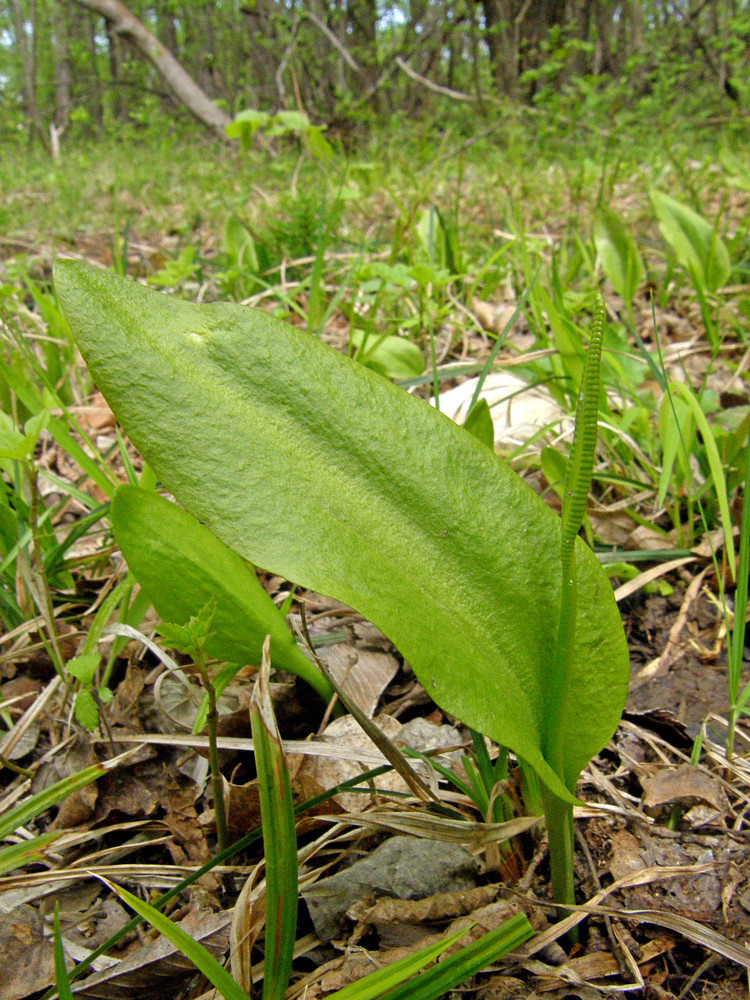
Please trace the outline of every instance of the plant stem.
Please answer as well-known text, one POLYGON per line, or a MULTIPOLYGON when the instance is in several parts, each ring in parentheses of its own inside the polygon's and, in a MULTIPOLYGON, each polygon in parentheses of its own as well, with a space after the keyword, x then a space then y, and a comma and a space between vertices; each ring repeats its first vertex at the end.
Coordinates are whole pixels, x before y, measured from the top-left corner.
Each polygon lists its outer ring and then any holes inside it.
POLYGON ((206 723, 209 748, 209 762, 216 823, 218 849, 219 853, 224 852, 228 845, 228 837, 223 785, 217 742, 218 732, 218 714, 216 702, 216 691, 205 662, 202 651, 199 647, 194 650, 195 654, 194 660, 207 694, 208 704, 206 723))
POLYGON ((29 521, 34 557, 34 567, 39 586, 40 594, 37 598, 39 609, 45 619, 49 640, 50 654, 57 673, 61 678, 65 678, 65 661, 60 649, 58 632, 51 592, 45 569, 39 525, 39 513, 40 495, 38 485, 38 472, 33 462, 27 462, 26 467, 26 474, 29 493, 29 521))
POLYGON ((727 759, 731 760, 734 753, 734 748, 737 722, 747 703, 748 697, 748 685, 739 696, 745 641, 745 622, 748 604, 748 574, 750 570, 750 436, 746 444, 743 510, 741 519, 739 561, 734 606, 734 621, 728 655, 730 694, 729 725, 726 744, 727 759))
MULTIPOLYGON (((575 905, 574 855, 574 836, 573 805, 550 793, 546 788, 542 786, 542 796, 549 843, 549 852, 553 893, 556 901, 564 906, 575 905)), ((561 907, 557 914, 559 920, 568 915, 567 911, 561 907)))

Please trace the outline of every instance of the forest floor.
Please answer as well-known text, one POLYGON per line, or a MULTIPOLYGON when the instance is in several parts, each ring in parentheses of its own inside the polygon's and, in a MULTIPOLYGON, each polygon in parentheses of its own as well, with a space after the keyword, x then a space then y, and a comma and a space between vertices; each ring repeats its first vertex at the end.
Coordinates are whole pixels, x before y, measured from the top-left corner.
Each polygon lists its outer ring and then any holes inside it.
MULTIPOLYGON (((640 555, 634 580, 614 579, 631 656, 631 686, 622 722, 611 742, 583 772, 576 815, 576 886, 580 935, 575 944, 554 929, 544 831, 537 823, 505 842, 486 838, 477 804, 423 762, 421 772, 443 804, 471 823, 471 835, 458 844, 457 821, 439 826, 396 775, 386 774, 356 792, 347 789, 299 820, 301 895, 292 997, 322 998, 441 935, 473 923, 473 935, 496 927, 513 912, 526 912, 537 936, 461 989, 484 1000, 592 998, 608 995, 729 1000, 747 996, 750 964, 750 863, 747 816, 750 801, 750 726, 738 726, 735 756, 725 753, 728 701, 726 619, 719 596, 729 580, 717 523, 686 541, 649 496, 631 518, 603 487, 591 516, 596 543, 640 555)), ((7 1000, 41 996, 56 982, 50 920, 57 904, 68 960, 79 962, 124 927, 131 915, 100 879, 127 885, 151 899, 210 862, 217 849, 204 737, 191 734, 198 708, 153 651, 132 637, 112 664, 105 727, 89 733, 70 716, 71 683, 59 677, 49 654, 43 613, 33 614, 33 589, 19 559, 16 588, 29 615, 2 637, 0 675, 4 717, 2 790, 0 817, 60 779, 127 751, 116 768, 8 834, 15 844, 43 832, 57 835, 40 855, 0 874, 0 995, 7 1000)), ((346 692, 397 746, 435 752, 466 781, 462 755, 471 749, 471 733, 437 707, 389 640, 354 611, 320 594, 293 592, 292 621, 304 606, 314 645, 346 692)), ((185 297, 220 297, 225 292, 208 265, 196 272, 183 237, 138 225, 137 213, 119 246, 111 229, 78 228, 63 240, 46 232, 14 232, 0 247, 6 295, 3 322, 17 327, 41 356, 51 323, 50 267, 53 254, 69 255, 146 279, 183 260, 176 284, 185 297)), ((383 759, 349 716, 330 722, 305 684, 285 675, 275 677, 271 691, 298 804, 335 787, 383 759)), ((168 915, 219 956, 232 949, 252 965, 256 990, 262 973, 262 850, 253 844, 220 868, 208 871, 173 900, 168 915)), ((643 281, 634 301, 635 328, 649 345, 655 320, 666 362, 712 391, 723 409, 748 407, 747 339, 725 339, 719 357, 709 343, 694 294, 674 283, 653 300, 653 286, 643 281)), ((76 986, 76 997, 214 997, 167 939, 142 927, 130 932, 76 986)), ((57 636, 66 661, 80 652, 97 613, 125 569, 104 519, 82 534, 68 549, 73 587, 55 594, 57 636)), ((258 826, 260 815, 248 709, 256 671, 245 667, 221 696, 220 743, 232 841, 258 826)), ((507 281, 481 287, 464 307, 443 299, 434 328, 443 335, 440 364, 483 362, 516 301, 507 281)), ((92 511, 106 496, 58 441, 46 436, 35 454, 42 492, 59 540, 92 511)), ((76 358, 71 360, 69 407, 105 462, 112 481, 125 482, 142 468, 137 453, 119 440, 115 419, 76 358)), ((548 213, 538 244, 562 245, 573 222, 590 227, 589 208, 562 199, 548 213)), ((284 283, 284 268, 270 303, 302 326, 312 285, 284 283)), ((536 346, 532 319, 523 314, 497 359, 512 363, 536 346)), ((219 260, 222 240, 212 222, 200 222, 189 238, 201 263, 219 260)), ((538 455, 525 453, 515 467, 558 510, 538 455)), ((332 307, 320 335, 338 346, 347 343, 350 314, 332 307)), ((730 199, 729 218, 744 216, 747 194, 712 185, 705 202, 730 199)), ((643 205, 643 190, 629 183, 608 204, 624 216, 643 205)), ((523 775, 513 766, 500 791, 523 812, 523 775)), ((291 594, 289 582, 262 574, 263 584, 279 605, 291 594)), ((624 313, 623 299, 604 287, 610 317, 624 313)), ((139 628, 151 637, 156 619, 152 610, 139 628)), ((738 525, 741 506, 738 489, 729 498, 738 525)), ((341 261, 326 249, 323 256, 334 274, 341 261)), ((727 310, 747 292, 738 284, 727 310)), ((647 247, 655 227, 639 235, 647 247)), ((748 659, 740 683, 750 680, 748 659)))

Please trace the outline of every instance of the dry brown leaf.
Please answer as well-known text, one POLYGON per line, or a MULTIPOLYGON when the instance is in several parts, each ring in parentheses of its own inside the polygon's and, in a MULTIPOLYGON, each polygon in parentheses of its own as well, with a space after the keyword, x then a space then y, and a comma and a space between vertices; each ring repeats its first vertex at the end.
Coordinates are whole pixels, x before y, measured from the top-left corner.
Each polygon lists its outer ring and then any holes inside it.
POLYGON ((359 916, 360 920, 367 923, 380 925, 409 922, 418 923, 447 921, 471 913, 493 901, 497 893, 497 886, 488 885, 457 891, 437 893, 423 899, 413 900, 405 900, 388 897, 377 900, 375 904, 365 909, 359 916))
POLYGON ((20 1000, 54 984, 55 978, 53 945, 51 938, 44 936, 40 914, 30 906, 22 904, 8 914, 0 912, 0 993, 3 1000, 20 1000))
POLYGON ((454 892, 437 893, 422 900, 406 900, 391 898, 378 899, 373 906, 355 904, 346 915, 358 922, 357 939, 363 936, 370 927, 375 927, 381 948, 408 947, 424 944, 425 938, 433 934, 435 925, 473 913, 493 901, 497 892, 497 886, 483 886, 454 892))
MULTIPOLYGON (((304 801, 330 789, 337 785, 362 773, 365 768, 351 761, 338 758, 318 757, 305 757, 299 767, 294 789, 304 801)), ((351 716, 344 716, 335 720, 326 728, 321 738, 325 742, 349 748, 376 750, 374 745, 351 716)), ((357 813, 371 805, 372 798, 363 794, 347 792, 337 794, 325 807, 329 810, 333 802, 344 811, 357 813)), ((389 772, 374 779, 375 788, 385 791, 408 792, 407 787, 399 775, 389 772)), ((380 729, 392 740, 398 737, 402 724, 388 715, 382 715, 375 720, 380 729)))
POLYGON ((642 779, 643 794, 642 801, 644 806, 652 815, 656 815, 665 807, 679 806, 685 810, 699 803, 706 803, 711 806, 715 820, 726 815, 730 809, 728 800, 719 780, 700 768, 685 764, 674 770, 662 769, 652 776, 642 779))
POLYGON ((234 908, 230 940, 231 969, 233 978, 248 993, 252 995, 253 980, 252 971, 252 951, 259 936, 265 925, 266 905, 266 893, 265 880, 257 884, 253 875, 246 880, 234 908))
MULTIPOLYGON (((588 511, 588 515, 595 533, 602 543, 613 546, 632 549, 638 547, 633 538, 637 524, 626 510, 609 510, 590 507, 588 511)), ((623 559, 627 558, 626 554, 623 554, 623 559)))
POLYGON ((95 390, 88 404, 69 407, 70 412, 76 415, 83 430, 89 433, 115 427, 117 423, 115 416, 101 393, 95 390))
MULTIPOLYGON (((545 971, 536 973, 544 977, 541 981, 535 984, 535 990, 540 993, 547 993, 558 988, 561 982, 584 983, 595 988, 596 984, 591 981, 619 975, 620 969, 615 956, 608 951, 597 951, 582 955, 572 959, 560 967, 545 966, 545 971)), ((675 941, 673 937, 662 936, 646 943, 643 948, 641 957, 637 966, 642 967, 655 958, 675 948, 675 941)))
POLYGON ((343 690, 368 717, 372 717, 382 695, 395 676, 398 670, 398 663, 395 657, 390 653, 364 648, 346 643, 340 643, 333 646, 324 647, 318 650, 318 655, 327 665, 334 678, 343 690))
POLYGON ((130 732, 142 732, 138 708, 140 698, 146 683, 146 671, 134 664, 129 664, 124 678, 118 685, 113 699, 108 710, 108 718, 111 726, 121 726, 130 732))
MULTIPOLYGON (((96 1000, 119 1000, 131 993, 140 997, 163 997, 166 988, 173 994, 175 976, 191 974, 194 970, 192 963, 183 955, 165 937, 159 936, 154 943, 143 946, 131 954, 115 967, 85 979, 77 990, 75 995, 96 1000)), ((232 911, 215 912, 194 909, 177 925, 186 933, 213 953, 215 957, 221 957, 228 947, 232 911)))
MULTIPOLYGON (((226 794, 225 800, 229 833, 233 841, 239 839, 261 822, 259 785, 257 779, 241 785, 230 782, 225 784, 226 794)), ((295 758, 296 762, 301 759, 295 758)))
POLYGON ((175 840, 168 845, 175 864, 182 865, 187 861, 201 866, 210 860, 211 854, 206 841, 204 831, 199 821, 195 803, 201 795, 201 790, 196 783, 185 776, 178 773, 169 775, 165 780, 163 788, 163 803, 166 813, 164 821, 175 840))

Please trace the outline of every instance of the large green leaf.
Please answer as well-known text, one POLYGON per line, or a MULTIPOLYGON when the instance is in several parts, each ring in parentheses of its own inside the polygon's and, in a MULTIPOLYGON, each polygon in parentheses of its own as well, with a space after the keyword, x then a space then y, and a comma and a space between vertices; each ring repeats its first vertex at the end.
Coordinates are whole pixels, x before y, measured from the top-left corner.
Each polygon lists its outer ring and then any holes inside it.
POLYGON ((206 645, 207 654, 222 660, 260 666, 264 637, 271 635, 272 666, 290 671, 307 681, 327 700, 333 693, 327 681, 296 644, 283 616, 259 582, 252 568, 186 511, 155 494, 135 486, 125 485, 118 488, 110 511, 116 540, 130 568, 162 618, 168 622, 183 623, 196 616, 212 597, 216 602, 211 635, 206 645))
POLYGON ((611 587, 590 550, 579 542, 577 627, 569 680, 560 704, 549 704, 549 672, 553 669, 560 589, 560 520, 493 452, 436 410, 311 337, 259 311, 221 304, 199 306, 170 298, 77 262, 63 261, 56 264, 56 286, 67 317, 94 378, 136 446, 182 504, 239 554, 304 586, 333 596, 358 609, 391 637, 438 704, 526 759, 555 793, 568 799, 582 768, 607 741, 617 726, 627 689, 629 656, 611 587), (563 784, 544 759, 541 749, 546 728, 555 718, 565 735, 563 784))
POLYGON ((672 247, 679 261, 690 273, 699 291, 715 292, 728 281, 731 271, 731 260, 726 246, 717 233, 716 229, 691 208, 652 188, 650 195, 663 236, 672 247))

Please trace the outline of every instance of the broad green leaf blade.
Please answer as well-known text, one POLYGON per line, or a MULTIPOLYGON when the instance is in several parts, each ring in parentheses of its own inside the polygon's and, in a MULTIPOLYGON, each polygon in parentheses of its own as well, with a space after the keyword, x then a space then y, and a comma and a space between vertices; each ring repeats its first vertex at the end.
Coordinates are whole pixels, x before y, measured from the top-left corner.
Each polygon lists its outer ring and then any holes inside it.
POLYGON ((645 268, 634 238, 618 214, 607 208, 602 207, 597 212, 594 228, 594 239, 598 256, 605 274, 611 282, 615 290, 625 301, 628 307, 632 308, 634 296, 645 275, 645 268))
POLYGON ((263 661, 251 702, 250 717, 258 777, 266 872, 266 908, 264 978, 263 1000, 284 1000, 290 979, 296 935, 298 900, 298 861, 293 799, 289 774, 273 709, 269 684, 270 664, 269 647, 266 643, 263 652, 263 661))
POLYGON ((541 753, 548 674, 554 661, 560 590, 560 519, 498 457, 436 410, 311 337, 259 311, 221 304, 198 306, 170 298, 76 261, 56 264, 56 286, 67 317, 94 378, 136 446, 179 501, 240 555, 305 587, 336 597, 364 614, 394 641, 438 704, 523 757, 555 793, 567 799, 581 769, 606 743, 617 726, 627 691, 629 668, 627 647, 611 587, 591 550, 578 542, 579 593, 576 638, 564 715, 558 722, 566 737, 564 782, 554 774, 541 753))
POLYGON ((328 701, 333 693, 327 681, 296 644, 283 616, 259 582, 252 568, 186 511, 156 494, 134 486, 126 485, 118 488, 111 509, 113 531, 125 559, 161 617, 168 622, 185 622, 199 613, 212 596, 217 602, 211 629, 213 636, 206 645, 207 655, 222 660, 259 666, 265 636, 270 634, 273 665, 299 676, 309 683, 328 701))
POLYGON ((715 292, 728 282, 731 271, 731 263, 728 250, 713 226, 690 208, 661 192, 652 189, 650 195, 663 236, 672 247, 680 263, 689 271, 700 291, 715 292))
POLYGON ((128 891, 99 876, 101 880, 131 908, 148 922, 195 965, 220 993, 224 1000, 251 1000, 248 994, 235 982, 227 971, 202 944, 196 941, 160 911, 128 891))

